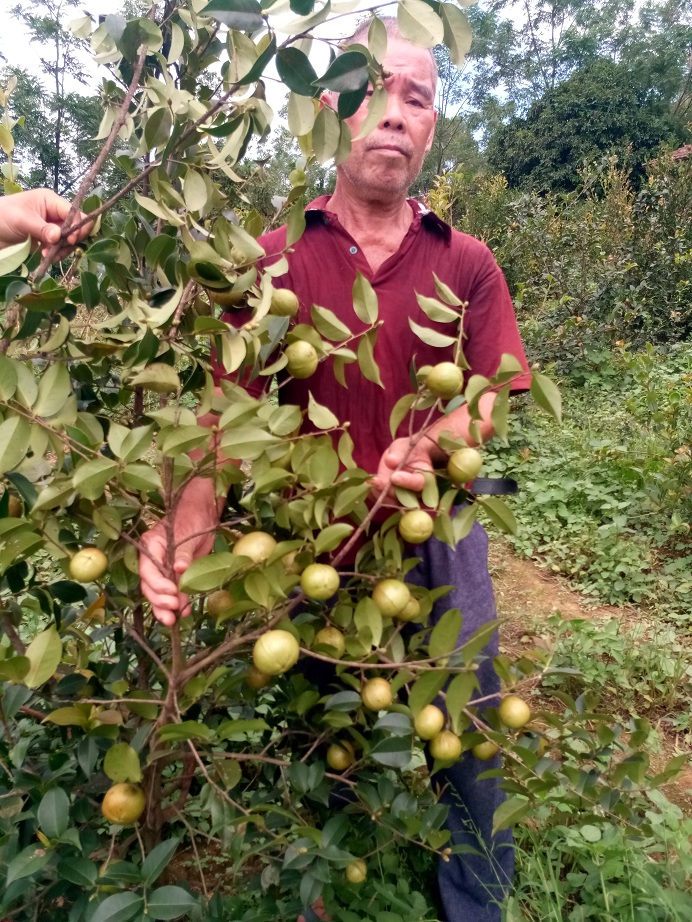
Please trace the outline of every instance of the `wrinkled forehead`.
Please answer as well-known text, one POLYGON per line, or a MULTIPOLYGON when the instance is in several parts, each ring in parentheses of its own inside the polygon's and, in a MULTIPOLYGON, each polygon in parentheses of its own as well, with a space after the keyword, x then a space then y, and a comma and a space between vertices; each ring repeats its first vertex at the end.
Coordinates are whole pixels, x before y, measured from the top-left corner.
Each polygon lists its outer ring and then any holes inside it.
POLYGON ((429 50, 412 44, 403 40, 390 38, 383 64, 384 71, 391 74, 393 78, 403 80, 421 90, 434 101, 437 83, 437 70, 429 50))

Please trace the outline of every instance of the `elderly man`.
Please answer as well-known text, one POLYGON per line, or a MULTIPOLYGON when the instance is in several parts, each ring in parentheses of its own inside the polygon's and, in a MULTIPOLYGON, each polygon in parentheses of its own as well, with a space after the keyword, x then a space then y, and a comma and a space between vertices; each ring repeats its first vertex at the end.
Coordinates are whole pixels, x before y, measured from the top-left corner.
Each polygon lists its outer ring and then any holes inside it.
MULTIPOLYGON (((385 390, 361 377, 356 366, 346 367, 347 389, 336 383, 331 369, 323 362, 309 381, 287 380, 281 390, 282 401, 307 406, 309 389, 342 420, 350 420, 356 463, 372 472, 375 495, 397 486, 421 490, 424 471, 439 467, 444 457, 435 440, 444 430, 475 444, 469 433, 470 418, 465 406, 440 419, 398 471, 410 439, 389 437, 389 416, 395 401, 410 391, 409 368, 414 355, 418 367, 452 358, 443 350, 426 346, 410 331, 409 316, 424 324, 415 293, 434 296, 434 272, 468 305, 465 315, 465 355, 473 374, 494 375, 504 352, 515 355, 527 369, 508 290, 500 270, 488 249, 480 242, 452 229, 407 195, 431 146, 435 125, 436 70, 431 52, 401 39, 393 22, 388 23, 389 40, 385 60, 387 109, 376 128, 364 139, 354 142, 350 157, 338 167, 335 194, 315 200, 306 211, 306 231, 289 256, 289 272, 274 284, 290 288, 300 297, 300 320, 309 321, 312 304, 327 305, 355 331, 361 328, 353 311, 351 292, 357 271, 368 278, 378 296, 381 326, 376 351, 385 390)), ((450 808, 448 824, 460 853, 439 864, 439 886, 442 909, 448 922, 500 922, 502 900, 511 879, 513 863, 510 833, 491 836, 493 811, 504 798, 495 780, 478 781, 476 776, 497 763, 480 763, 468 752, 460 762, 438 776, 446 786, 443 798, 450 808)), ((427 587, 450 584, 458 587, 442 600, 432 620, 451 607, 458 607, 465 618, 461 641, 496 615, 487 565, 487 536, 478 524, 454 551, 433 538, 417 550, 420 560, 411 577, 427 587)), ((200 479, 189 485, 179 505, 175 526, 177 546, 175 570, 181 574, 194 558, 210 551, 219 515, 211 481, 200 479)), ((160 621, 170 624, 188 608, 187 598, 159 571, 150 557, 141 557, 142 586, 160 621)), ((269 259, 285 249, 286 231, 283 227, 262 238, 269 259)), ((163 561, 166 546, 164 530, 159 526, 150 532, 149 549, 155 560, 163 561)), ((484 695, 499 690, 489 657, 478 672, 484 695)), ((492 436, 492 394, 481 401, 483 440, 492 436)), ((355 138, 367 113, 366 104, 348 122, 355 138)), ((528 373, 514 382, 515 391, 527 388, 528 373)), ((336 97, 327 93, 322 103, 336 107, 336 97)), ((485 651, 491 656, 497 647, 494 640, 485 651)), ((352 40, 363 41, 363 29, 352 40)))

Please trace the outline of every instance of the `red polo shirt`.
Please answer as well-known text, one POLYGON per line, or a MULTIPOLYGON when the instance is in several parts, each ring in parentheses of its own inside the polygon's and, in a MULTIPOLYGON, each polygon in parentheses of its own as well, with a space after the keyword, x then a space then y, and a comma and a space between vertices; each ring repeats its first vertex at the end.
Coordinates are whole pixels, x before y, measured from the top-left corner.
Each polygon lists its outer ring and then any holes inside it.
MULTIPOLYGON (((310 391, 317 402, 327 406, 341 422, 349 421, 356 464, 374 474, 381 456, 391 443, 388 417, 400 397, 413 392, 410 371, 413 359, 417 368, 453 359, 453 347, 439 348, 424 344, 409 327, 409 316, 419 325, 447 334, 455 332, 448 326, 430 320, 417 303, 416 293, 436 298, 433 272, 464 302, 468 302, 464 322, 464 352, 472 374, 495 375, 503 353, 515 355, 527 372, 513 383, 513 391, 526 390, 531 382, 509 292, 501 271, 486 244, 451 228, 416 200, 408 200, 415 215, 398 251, 373 272, 358 244, 326 207, 329 196, 320 197, 307 207, 305 232, 288 255, 289 272, 274 280, 274 286, 292 289, 301 301, 297 322, 311 323, 310 311, 313 303, 331 309, 354 334, 368 328, 353 311, 352 288, 358 271, 369 280, 378 297, 378 319, 382 321, 374 353, 384 388, 364 378, 356 363, 345 366, 346 389, 336 381, 331 359, 321 362, 315 374, 306 380, 289 379, 280 389, 281 402, 307 407, 310 391)), ((260 238, 269 262, 286 248, 286 229, 282 227, 260 238)), ((408 421, 401 426, 399 436, 408 434, 408 421)))

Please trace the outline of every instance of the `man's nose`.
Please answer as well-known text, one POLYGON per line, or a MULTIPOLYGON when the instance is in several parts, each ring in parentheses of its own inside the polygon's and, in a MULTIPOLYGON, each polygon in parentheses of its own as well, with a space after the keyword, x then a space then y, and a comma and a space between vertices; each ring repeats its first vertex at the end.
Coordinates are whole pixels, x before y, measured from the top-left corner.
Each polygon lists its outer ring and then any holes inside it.
POLYGON ((401 101, 395 93, 388 93, 387 106, 384 114, 380 122, 379 127, 385 129, 400 131, 404 129, 404 120, 403 107, 401 101))

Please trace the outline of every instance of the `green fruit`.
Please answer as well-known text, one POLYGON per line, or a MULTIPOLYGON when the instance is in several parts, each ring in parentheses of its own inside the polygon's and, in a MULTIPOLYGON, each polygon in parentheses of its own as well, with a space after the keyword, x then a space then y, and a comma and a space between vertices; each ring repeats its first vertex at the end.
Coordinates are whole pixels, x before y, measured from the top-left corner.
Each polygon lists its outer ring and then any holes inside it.
POLYGON ((118 783, 111 786, 104 797, 101 807, 103 816, 111 822, 123 825, 133 825, 138 821, 144 811, 146 804, 146 798, 143 790, 137 785, 129 783, 118 783))
POLYGON ((295 317, 299 311, 299 301, 294 292, 289 289, 283 288, 273 290, 269 313, 276 316, 282 316, 295 317))
POLYGON ((300 653, 299 644, 295 637, 290 632, 279 630, 270 630, 258 638, 253 649, 253 661, 256 668, 261 672, 270 676, 282 674, 291 668, 298 660, 300 653))
POLYGON ((275 549, 277 544, 276 540, 266 532, 258 531, 253 531, 242 536, 235 544, 233 548, 234 555, 248 557, 256 564, 264 563, 271 555, 275 549))
POLYGON ((472 754, 478 759, 482 761, 486 761, 494 757, 499 752, 499 748, 497 744, 489 740, 485 740, 482 742, 478 743, 472 747, 472 754))
POLYGON ((206 604, 206 610, 208 614, 215 618, 217 618, 229 611, 233 607, 234 603, 233 597, 228 590, 222 589, 213 592, 207 597, 206 604))
POLYGON ((527 724, 531 718, 531 713, 529 705, 520 697, 514 695, 504 696, 501 702, 498 711, 499 718, 506 727, 513 729, 519 729, 527 724))
POLYGON ((361 859, 356 859, 348 864, 346 868, 346 876, 348 881, 353 884, 359 884, 365 881, 367 877, 367 864, 361 859))
POLYGON ((430 752, 434 759, 445 762, 451 762, 456 760, 460 757, 462 750, 461 739, 451 731, 443 730, 431 739, 429 746, 430 752))
POLYGON ((404 541, 411 544, 419 544, 428 540, 433 533, 434 521, 431 515, 423 509, 414 509, 403 514, 398 526, 399 533, 404 541))
POLYGON ((450 480, 457 485, 464 485, 474 480, 478 475, 482 467, 483 462, 481 454, 475 449, 470 447, 466 447, 457 450, 448 458, 447 471, 450 480))
POLYGON ((248 669, 246 674, 245 681, 251 688, 258 689, 267 686, 271 681, 271 676, 264 673, 251 664, 248 669))
POLYGON ((353 747, 351 743, 347 741, 337 743, 333 743, 328 749, 326 758, 329 766, 337 772, 343 772, 353 764, 355 760, 355 755, 353 747))
POLYGON ((98 580, 108 571, 108 559, 105 553, 101 549, 94 547, 86 547, 77 552, 72 558, 69 565, 69 571, 72 578, 79 582, 85 583, 98 580))
POLYGON ((428 374, 426 378, 426 386, 434 395, 443 399, 450 399, 458 395, 461 391, 463 384, 463 372, 457 365, 452 362, 441 362, 433 367, 428 374))
POLYGON ((345 651, 345 639, 343 633, 333 626, 328 626, 318 631, 315 636, 313 646, 323 646, 332 648, 334 658, 340 659, 345 651))
POLYGON ((431 740, 441 732, 444 726, 445 720, 445 716, 441 709, 434 705, 430 704, 423 708, 414 718, 414 728, 418 736, 422 739, 427 740, 431 740))
POLYGON ((398 617, 406 608, 411 598, 410 590, 406 584, 398 579, 389 578, 381 581, 375 588, 372 595, 373 600, 384 617, 398 617))
POLYGON ((330 598, 338 591, 340 584, 340 575, 335 568, 328 564, 314 563, 307 566, 301 573, 300 581, 301 587, 307 597, 316 600, 324 601, 330 598))
POLYGON ((402 611, 396 616, 397 620, 408 622, 419 620, 421 608, 418 599, 411 595, 410 600, 402 611))
POLYGON ((379 711, 387 708, 391 705, 393 698, 392 690, 390 684, 386 679, 377 677, 369 680, 364 684, 361 692, 361 696, 364 706, 368 709, 374 711, 379 711))
POLYGON ((298 340, 288 345, 285 350, 287 361, 286 367, 288 372, 293 378, 300 379, 304 379, 313 375, 317 369, 319 362, 319 358, 317 352, 313 346, 304 340, 298 340))

